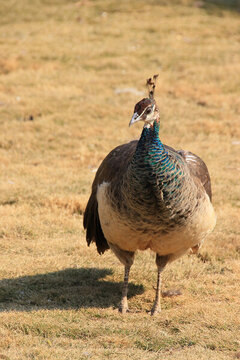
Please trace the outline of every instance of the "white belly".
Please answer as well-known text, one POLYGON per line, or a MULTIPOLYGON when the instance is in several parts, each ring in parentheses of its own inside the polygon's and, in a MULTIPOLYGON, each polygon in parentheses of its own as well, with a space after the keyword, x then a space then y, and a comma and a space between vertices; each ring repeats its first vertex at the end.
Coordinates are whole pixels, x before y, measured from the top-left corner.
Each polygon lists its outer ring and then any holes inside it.
POLYGON ((119 246, 121 249, 129 251, 144 250, 149 248, 160 255, 164 255, 175 254, 174 258, 179 256, 190 248, 202 242, 207 235, 213 230, 216 222, 216 217, 210 201, 207 195, 196 212, 189 220, 184 227, 178 227, 166 234, 161 234, 161 225, 157 225, 153 228, 149 228, 149 224, 146 224, 147 231, 145 232, 134 230, 134 226, 128 224, 126 219, 122 219, 117 212, 113 210, 112 206, 107 194, 108 183, 103 182, 98 188, 97 195, 99 216, 101 225, 104 235, 108 242, 119 246))

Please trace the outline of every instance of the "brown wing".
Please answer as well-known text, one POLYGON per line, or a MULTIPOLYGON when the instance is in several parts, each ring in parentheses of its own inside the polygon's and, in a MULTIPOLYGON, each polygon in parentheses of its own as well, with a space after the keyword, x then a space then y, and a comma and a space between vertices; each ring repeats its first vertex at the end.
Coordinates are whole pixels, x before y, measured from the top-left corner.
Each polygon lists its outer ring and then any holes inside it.
POLYGON ((84 214, 83 225, 86 230, 86 239, 89 246, 91 242, 95 242, 99 253, 100 254, 104 253, 109 247, 101 227, 98 211, 98 205, 96 196, 97 192, 98 185, 105 181, 105 182, 109 182, 117 180, 121 175, 123 173, 126 171, 129 164, 135 151, 138 141, 136 140, 119 146, 112 150, 103 161, 100 166, 97 172, 94 180, 92 186, 92 191, 84 214))
POLYGON ((179 149, 178 153, 184 158, 187 163, 189 168, 192 175, 200 180, 204 188, 210 199, 211 201, 212 199, 211 182, 209 173, 206 165, 202 159, 196 155, 188 151, 180 150, 179 149))

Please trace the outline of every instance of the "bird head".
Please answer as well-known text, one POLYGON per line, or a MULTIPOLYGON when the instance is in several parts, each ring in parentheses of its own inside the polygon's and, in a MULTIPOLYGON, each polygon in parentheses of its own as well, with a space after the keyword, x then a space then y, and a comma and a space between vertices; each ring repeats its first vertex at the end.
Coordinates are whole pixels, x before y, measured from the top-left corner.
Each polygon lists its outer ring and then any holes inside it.
POLYGON ((147 79, 147 84, 146 84, 149 90, 149 97, 143 99, 136 104, 134 109, 134 113, 130 122, 129 125, 130 126, 139 121, 143 121, 144 122, 146 126, 152 125, 154 121, 158 120, 159 118, 159 110, 156 104, 156 102, 154 98, 154 93, 156 82, 158 75, 154 75, 152 80, 152 78, 147 79))

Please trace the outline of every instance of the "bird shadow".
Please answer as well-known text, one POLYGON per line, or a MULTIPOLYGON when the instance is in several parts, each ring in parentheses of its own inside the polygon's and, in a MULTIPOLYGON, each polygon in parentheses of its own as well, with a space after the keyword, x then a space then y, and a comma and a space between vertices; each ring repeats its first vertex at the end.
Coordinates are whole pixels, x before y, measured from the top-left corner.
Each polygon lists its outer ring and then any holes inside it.
POLYGON ((197 1, 195 2, 195 6, 197 6, 205 8, 210 15, 211 13, 221 15, 221 10, 228 10, 238 12, 240 11, 240 0, 204 0, 202 1, 197 1))
MULTIPOLYGON (((117 307, 120 301, 121 293, 122 283, 110 281, 103 279, 114 272, 110 269, 84 268, 75 269, 71 268, 65 270, 48 273, 26 276, 10 279, 4 279, 0 281, 0 312, 13 310, 18 311, 28 311, 44 309, 69 309, 117 307)), ((139 294, 143 293, 144 289, 142 285, 136 285, 129 282, 129 298, 139 294)))

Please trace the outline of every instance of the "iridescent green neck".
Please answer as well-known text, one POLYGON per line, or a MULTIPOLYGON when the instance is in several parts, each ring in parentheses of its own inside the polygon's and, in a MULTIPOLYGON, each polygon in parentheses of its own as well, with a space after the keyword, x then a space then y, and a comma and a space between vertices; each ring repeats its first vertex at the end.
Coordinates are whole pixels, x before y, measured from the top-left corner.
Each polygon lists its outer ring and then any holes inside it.
POLYGON ((159 130, 160 124, 156 120, 150 128, 144 128, 137 146, 136 151, 133 157, 130 168, 133 176, 133 182, 146 186, 146 182, 150 184, 157 190, 161 190, 167 194, 173 193, 174 189, 180 186, 180 177, 182 174, 181 170, 178 164, 178 160, 169 155, 169 154, 165 147, 159 138, 159 130))
POLYGON ((159 138, 159 130, 160 126, 159 122, 155 121, 150 128, 144 127, 139 141, 136 150, 132 163, 136 165, 136 169, 139 165, 141 169, 143 165, 145 165, 145 169, 150 170, 154 173, 160 173, 165 171, 171 169, 171 164, 169 159, 168 154, 164 146, 159 138))

